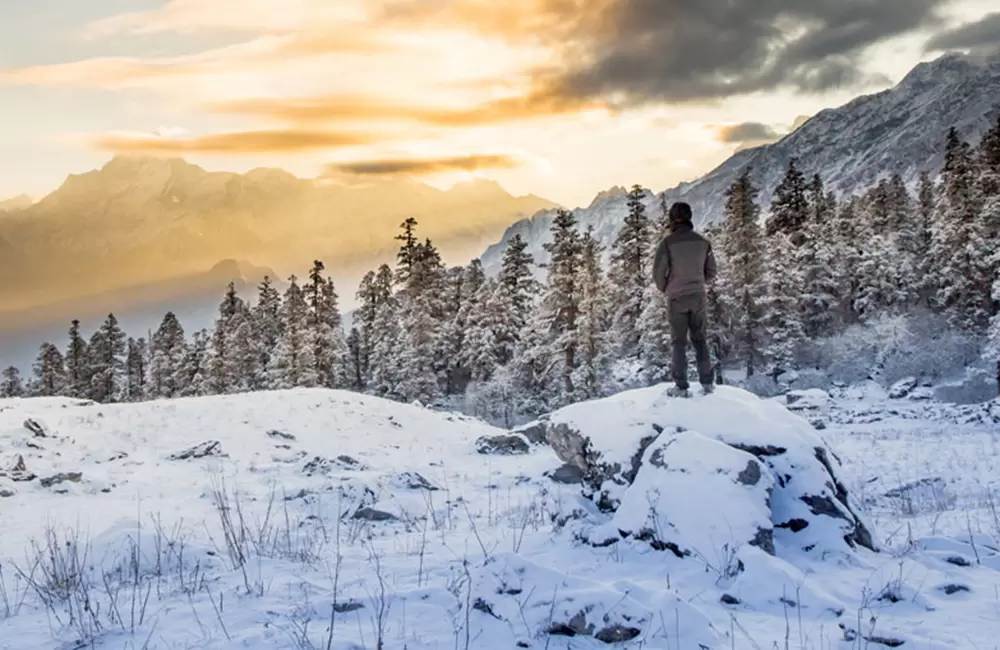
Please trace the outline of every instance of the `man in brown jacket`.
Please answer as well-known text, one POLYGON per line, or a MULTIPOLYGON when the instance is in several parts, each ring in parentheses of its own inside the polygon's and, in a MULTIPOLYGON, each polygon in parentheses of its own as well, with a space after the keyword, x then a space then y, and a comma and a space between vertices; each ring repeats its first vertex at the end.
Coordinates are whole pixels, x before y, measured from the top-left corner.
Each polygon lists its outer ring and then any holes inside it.
POLYGON ((672 375, 676 385, 668 392, 673 396, 690 396, 687 375, 687 340, 689 335, 696 354, 699 379, 706 394, 714 390, 713 371, 707 339, 707 283, 714 281, 716 274, 716 263, 711 244, 706 238, 694 231, 691 208, 687 203, 679 202, 672 205, 669 212, 671 233, 661 241, 655 255, 653 270, 654 280, 658 289, 666 294, 669 305, 669 322, 672 338, 672 375))

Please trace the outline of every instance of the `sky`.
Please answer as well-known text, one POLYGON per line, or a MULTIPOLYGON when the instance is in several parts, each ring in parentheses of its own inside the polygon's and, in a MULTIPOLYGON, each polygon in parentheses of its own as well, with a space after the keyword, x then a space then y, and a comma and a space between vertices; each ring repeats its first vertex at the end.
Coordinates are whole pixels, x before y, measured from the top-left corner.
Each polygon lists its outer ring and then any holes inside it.
POLYGON ((896 83, 913 65, 951 50, 994 51, 1000 46, 1000 15, 989 0, 429 0, 0 0, 0 199, 24 193, 38 197, 54 189, 70 174, 97 168, 118 152, 179 156, 211 170, 245 171, 257 167, 281 167, 303 177, 414 177, 442 188, 475 177, 493 178, 514 194, 534 193, 569 206, 586 205, 596 193, 611 186, 639 184, 657 191, 702 175, 739 148, 776 140, 806 116, 896 83))

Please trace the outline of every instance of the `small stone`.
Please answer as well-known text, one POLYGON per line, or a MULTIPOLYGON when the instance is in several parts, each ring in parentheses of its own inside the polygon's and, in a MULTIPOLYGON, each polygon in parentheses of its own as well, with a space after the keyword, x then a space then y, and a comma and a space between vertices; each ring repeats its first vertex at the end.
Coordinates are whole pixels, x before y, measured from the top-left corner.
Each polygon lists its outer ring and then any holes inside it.
POLYGON ((483 436, 476 441, 476 449, 479 454, 490 455, 521 455, 529 453, 530 449, 529 443, 523 435, 517 434, 503 434, 492 436, 483 436))
POLYGON ((221 443, 218 441, 206 441, 185 450, 170 455, 167 459, 174 460, 184 460, 201 458, 221 455, 221 443))
POLYGON ((637 628, 625 626, 617 624, 601 629, 595 634, 595 638, 600 641, 607 644, 627 642, 639 636, 642 632, 637 628))
POLYGON ((720 600, 723 604, 732 606, 741 604, 741 601, 737 598, 727 593, 721 596, 720 600))
POLYGON ((14 496, 17 492, 12 488, 0 488, 0 498, 8 498, 14 496))
POLYGON ((295 441, 297 439, 294 435, 277 430, 267 430, 267 435, 272 438, 279 438, 285 440, 291 441, 295 441))
POLYGON ((34 437, 50 437, 49 431, 45 425, 38 421, 31 419, 26 419, 23 424, 24 428, 31 431, 34 437))
POLYGON ((363 507, 354 513, 353 519, 376 522, 384 522, 397 520, 397 517, 387 512, 368 507, 363 507))
POLYGON ((79 483, 82 478, 82 473, 78 472, 69 472, 67 473, 61 473, 45 478, 40 479, 39 483, 43 487, 48 488, 64 482, 68 482, 79 483))
POLYGON ((554 470, 547 472, 546 476, 556 483, 565 484, 578 484, 583 482, 583 473, 579 468, 567 463, 554 470))
POLYGON ((956 584, 946 584, 941 587, 941 590, 947 595, 952 595, 956 593, 963 592, 969 592, 971 591, 969 587, 964 585, 956 584))
POLYGON ((759 463, 754 460, 748 460, 747 467, 738 474, 737 479, 742 484, 751 486, 757 484, 760 480, 762 475, 759 463))

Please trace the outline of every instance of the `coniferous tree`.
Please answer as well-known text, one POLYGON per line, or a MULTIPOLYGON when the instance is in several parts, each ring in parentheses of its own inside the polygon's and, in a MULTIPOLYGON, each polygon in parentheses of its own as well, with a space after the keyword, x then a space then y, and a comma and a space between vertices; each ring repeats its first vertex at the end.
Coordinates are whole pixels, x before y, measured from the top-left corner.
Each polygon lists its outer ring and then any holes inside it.
POLYGON ((762 234, 759 222, 760 209, 757 201, 760 192, 751 181, 751 170, 747 168, 726 192, 726 216, 722 226, 721 241, 716 244, 724 258, 718 283, 722 308, 726 308, 732 319, 732 341, 735 353, 740 356, 748 376, 753 376, 761 365, 763 340, 761 304, 764 267, 762 234))
POLYGON ((310 308, 309 323, 314 344, 314 359, 319 385, 328 388, 337 388, 345 382, 346 345, 339 305, 339 298, 332 280, 323 277, 324 266, 322 262, 317 260, 310 272, 309 281, 305 287, 304 292, 310 308))
POLYGON ((94 333, 88 346, 90 373, 90 398, 101 403, 122 401, 126 391, 125 376, 126 337, 113 313, 109 315, 99 330, 94 333))
POLYGON ((181 397, 189 397, 209 395, 213 394, 212 385, 210 378, 209 362, 211 355, 211 335, 205 330, 199 330, 193 335, 191 344, 187 348, 187 355, 181 368, 182 382, 181 397))
MULTIPOLYGON (((374 334, 369 358, 370 390, 376 395, 391 399, 403 399, 402 387, 401 348, 403 341, 403 333, 400 325, 401 311, 398 298, 390 293, 388 297, 381 301, 377 306, 373 324, 374 334)), ((391 281, 391 273, 387 266, 383 266, 379 274, 385 280, 382 270, 390 272, 388 279, 391 281)))
POLYGON ((357 391, 362 391, 365 386, 365 369, 362 354, 363 354, 361 334, 357 327, 352 327, 346 339, 346 378, 350 389, 357 391))
POLYGON ((661 293, 652 282, 645 288, 646 296, 644 310, 640 319, 642 372, 644 380, 649 384, 658 384, 669 380, 672 360, 672 345, 669 321, 669 304, 665 294, 661 293))
POLYGON ((402 232, 394 238, 401 243, 397 256, 397 265, 395 277, 395 283, 404 286, 408 283, 419 253, 420 245, 416 235, 417 220, 409 216, 400 226, 402 232))
POLYGON ((205 371, 207 378, 206 390, 211 394, 229 394, 241 388, 244 359, 238 357, 240 351, 240 342, 237 336, 236 329, 239 324, 238 319, 246 314, 247 307, 243 300, 239 297, 234 283, 230 282, 218 310, 219 314, 211 337, 211 351, 205 371))
POLYGON ((268 371, 272 356, 282 335, 281 305, 281 295, 273 285, 269 277, 266 275, 258 289, 258 298, 250 316, 250 328, 253 334, 253 344, 256 350, 258 361, 252 366, 253 372, 248 382, 251 389, 261 389, 270 387, 268 371))
POLYGON ((439 342, 439 351, 443 367, 444 392, 448 395, 462 394, 473 376, 469 366, 471 335, 480 314, 484 308, 482 288, 486 279, 480 260, 475 259, 467 267, 450 269, 446 279, 445 320, 439 342))
POLYGON ((545 350, 538 355, 549 360, 547 368, 555 372, 548 385, 552 404, 564 405, 571 402, 575 393, 573 378, 578 365, 578 340, 577 331, 580 308, 580 296, 578 271, 582 260, 582 243, 575 216, 568 211, 559 208, 552 225, 552 240, 544 246, 550 256, 547 285, 540 306, 541 312, 540 317, 546 331, 545 350))
POLYGON ((650 223, 642 201, 646 191, 636 184, 628 194, 627 202, 628 212, 617 234, 611 250, 609 281, 612 288, 611 301, 614 345, 621 357, 637 357, 641 354, 639 321, 645 306, 646 289, 650 281, 652 234, 650 223))
POLYGON ((406 400, 417 400, 425 404, 433 402, 441 393, 440 379, 441 365, 436 355, 439 344, 441 317, 444 311, 442 296, 444 283, 443 265, 437 250, 430 241, 426 241, 416 246, 401 294, 402 346, 400 352, 400 389, 406 400))
POLYGON ((89 369, 87 344, 80 332, 80 320, 72 320, 69 332, 69 342, 64 359, 66 370, 66 383, 65 392, 68 397, 83 398, 89 396, 90 373, 89 369))
POLYGON ((126 384, 127 388, 125 399, 134 402, 144 400, 147 395, 148 358, 149 352, 145 338, 134 339, 130 337, 127 343, 126 370, 126 384))
POLYGON ((494 336, 497 348, 496 357, 499 365, 506 365, 511 361, 531 315, 540 290, 540 285, 533 275, 532 268, 534 261, 533 256, 527 252, 527 244, 518 233, 511 240, 504 252, 501 268, 498 274, 496 292, 490 296, 494 304, 492 308, 496 317, 494 336))
POLYGON ((0 376, 0 397, 7 398, 14 398, 24 396, 24 388, 19 369, 13 365, 5 368, 0 376))
POLYGON ((268 384, 270 388, 279 390, 300 387, 314 387, 318 385, 319 378, 316 371, 315 350, 313 331, 310 327, 310 310, 304 293, 295 275, 289 277, 289 285, 283 297, 281 309, 282 332, 268 366, 268 384))
MULTIPOLYGON (((578 271, 579 303, 579 322, 577 328, 578 365, 574 372, 573 383, 575 390, 574 401, 593 399, 603 395, 608 384, 611 367, 611 351, 608 339, 611 320, 607 290, 601 267, 601 247, 594 237, 592 230, 588 228, 581 240, 581 264, 578 271)), ((644 294, 645 286, 635 288, 644 294)), ((639 326, 637 317, 635 325, 639 326)))
POLYGON ((66 386, 66 377, 65 364, 63 355, 57 347, 49 342, 41 344, 39 354, 33 366, 34 377, 32 384, 33 389, 32 394, 46 397, 64 394, 66 386))
POLYGON ((807 189, 808 212, 806 221, 802 228, 803 238, 799 249, 796 263, 802 274, 803 292, 800 305, 803 316, 803 331, 806 338, 815 339, 833 334, 835 310, 838 294, 837 282, 833 272, 833 254, 830 244, 831 227, 836 206, 831 204, 822 181, 817 173, 813 178, 807 189))
POLYGON ((780 374, 793 368, 804 337, 801 313, 799 308, 802 291, 802 278, 795 264, 795 247, 789 234, 778 232, 767 238, 765 250, 762 298, 761 302, 762 326, 765 342, 763 353, 771 376, 776 378, 780 374))
POLYGON ((150 355, 149 370, 150 396, 154 398, 171 398, 179 396, 186 387, 186 379, 184 366, 188 356, 188 348, 183 327, 173 312, 168 312, 150 341, 150 355))
POLYGON ((808 218, 809 206, 806 194, 806 181, 803 173, 799 170, 797 159, 792 159, 787 166, 785 175, 775 190, 771 205, 771 215, 766 225, 766 231, 768 236, 781 233, 791 236, 793 245, 798 245, 802 230, 808 218))
POLYGON ((959 138, 953 127, 947 136, 944 167, 941 174, 932 252, 935 264, 937 293, 937 302, 946 312, 953 325, 970 332, 983 332, 989 320, 992 300, 988 293, 992 283, 985 275, 985 266, 982 262, 984 246, 977 227, 981 203, 978 193, 976 163, 968 144, 959 138))
MULTIPOLYGON (((506 310, 505 292, 500 281, 489 278, 484 278, 478 289, 476 296, 470 300, 470 311, 468 315, 468 330, 465 341, 464 364, 468 369, 471 380, 480 384, 491 380, 496 370, 513 360, 517 344, 507 337, 510 315, 506 310)), ((516 340, 520 339, 522 332, 518 330, 516 340)))

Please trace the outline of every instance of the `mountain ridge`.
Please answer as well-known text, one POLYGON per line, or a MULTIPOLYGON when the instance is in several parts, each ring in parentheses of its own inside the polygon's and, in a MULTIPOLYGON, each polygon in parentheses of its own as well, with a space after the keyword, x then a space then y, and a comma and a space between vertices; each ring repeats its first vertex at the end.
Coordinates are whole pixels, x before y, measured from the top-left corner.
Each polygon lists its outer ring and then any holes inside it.
MULTIPOLYGON (((1000 113, 1000 56, 987 59, 951 53, 917 65, 892 88, 857 97, 839 107, 825 108, 774 143, 735 151, 731 157, 706 174, 658 193, 648 193, 645 204, 657 216, 660 202, 686 201, 692 205, 697 227, 703 227, 722 219, 726 190, 747 166, 760 192, 762 217, 766 216, 773 192, 792 157, 797 159, 801 170, 808 175, 819 172, 828 189, 842 196, 874 185, 882 178, 898 172, 911 188, 922 171, 937 171, 942 164, 946 131, 953 125, 966 140, 977 141, 1000 113)), ((624 189, 612 188, 598 194, 590 206, 574 210, 582 229, 591 226, 607 252, 627 211, 624 189)), ((539 263, 548 259, 544 249, 555 211, 544 211, 512 225, 499 241, 488 247, 480 258, 490 274, 498 269, 506 244, 517 234, 528 242, 528 249, 539 263)))

